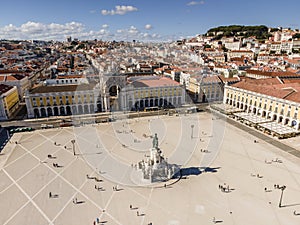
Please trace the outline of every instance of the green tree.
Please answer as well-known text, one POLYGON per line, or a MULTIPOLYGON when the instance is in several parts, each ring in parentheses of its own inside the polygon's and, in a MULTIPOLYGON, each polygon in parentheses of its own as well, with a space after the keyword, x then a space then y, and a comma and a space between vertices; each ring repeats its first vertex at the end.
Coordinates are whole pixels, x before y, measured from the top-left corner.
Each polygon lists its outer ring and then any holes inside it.
POLYGON ((292 36, 293 39, 300 38, 300 33, 296 33, 296 34, 292 36))

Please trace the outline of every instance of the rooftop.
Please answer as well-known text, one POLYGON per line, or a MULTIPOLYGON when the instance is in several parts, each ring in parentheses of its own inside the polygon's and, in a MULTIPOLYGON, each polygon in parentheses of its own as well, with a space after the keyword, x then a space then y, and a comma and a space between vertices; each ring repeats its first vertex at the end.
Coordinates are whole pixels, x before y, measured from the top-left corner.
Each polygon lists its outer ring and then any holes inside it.
POLYGON ((137 78, 132 83, 133 86, 136 87, 155 87, 172 86, 177 86, 181 85, 177 82, 168 78, 164 77, 161 77, 154 76, 150 77, 134 77, 137 78))
POLYGON ((39 86, 30 91, 31 94, 43 93, 60 92, 69 92, 82 91, 93 90, 94 86, 95 85, 86 84, 83 84, 79 85, 65 85, 47 86, 39 86))
POLYGON ((296 83, 291 83, 283 84, 280 80, 275 78, 270 78, 257 80, 247 79, 247 78, 237 83, 232 85, 234 87, 258 93, 275 97, 300 103, 300 82, 296 83))
POLYGON ((4 94, 5 93, 13 88, 13 86, 6 85, 4 84, 0 84, 0 95, 4 94))

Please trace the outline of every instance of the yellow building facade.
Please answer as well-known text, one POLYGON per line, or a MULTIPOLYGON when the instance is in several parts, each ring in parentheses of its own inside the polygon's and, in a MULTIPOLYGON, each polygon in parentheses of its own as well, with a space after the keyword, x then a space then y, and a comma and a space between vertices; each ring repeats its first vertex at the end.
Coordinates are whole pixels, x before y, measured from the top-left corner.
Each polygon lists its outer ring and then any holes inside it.
POLYGON ((268 95, 266 90, 263 91, 267 93, 261 93, 248 90, 241 88, 226 85, 224 91, 224 96, 223 103, 237 108, 242 110, 248 113, 263 117, 294 128, 299 131, 300 127, 300 117, 299 113, 300 103, 296 101, 289 100, 284 98, 285 94, 288 94, 288 92, 282 92, 282 98, 281 96, 280 89, 277 90, 277 96, 271 96, 272 92, 268 95))
POLYGON ((18 91, 17 87, 13 86, 14 87, 6 85, 2 84, 0 86, 0 94, 1 92, 0 99, 0 119, 4 120, 12 118, 13 115, 18 108, 19 106, 19 98, 18 91))
POLYGON ((125 110, 142 110, 146 108, 153 107, 162 107, 162 108, 171 106, 175 107, 180 106, 185 103, 185 90, 181 87, 179 83, 168 78, 157 78, 149 78, 149 80, 141 80, 135 83, 130 84, 121 90, 120 97, 120 109, 125 110))
POLYGON ((94 113, 97 109, 97 105, 96 101, 98 94, 91 85, 61 85, 59 86, 42 86, 32 90, 32 92, 27 92, 25 96, 25 100, 29 118, 45 117, 54 116, 84 114, 94 113))

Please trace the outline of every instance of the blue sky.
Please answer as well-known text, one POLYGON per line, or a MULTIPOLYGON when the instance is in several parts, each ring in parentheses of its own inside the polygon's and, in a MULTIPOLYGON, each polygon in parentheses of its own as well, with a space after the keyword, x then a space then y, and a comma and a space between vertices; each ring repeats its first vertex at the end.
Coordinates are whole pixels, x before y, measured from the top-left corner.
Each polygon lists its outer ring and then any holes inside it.
POLYGON ((0 39, 54 39, 63 40, 70 35, 75 38, 86 39, 125 40, 175 40, 182 37, 193 36, 197 34, 205 33, 209 28, 222 25, 238 24, 245 25, 258 25, 263 24, 273 27, 281 26, 285 27, 300 28, 300 1, 296 0, 275 1, 265 0, 240 1, 236 0, 154 0, 150 1, 142 0, 53 0, 15 0, 1 2, 0 25, 0 39))

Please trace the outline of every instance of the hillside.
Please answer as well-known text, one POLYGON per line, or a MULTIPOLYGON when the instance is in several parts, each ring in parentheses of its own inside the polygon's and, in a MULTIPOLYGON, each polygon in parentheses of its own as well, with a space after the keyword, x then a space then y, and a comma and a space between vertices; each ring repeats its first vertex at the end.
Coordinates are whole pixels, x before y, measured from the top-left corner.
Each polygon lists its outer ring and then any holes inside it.
POLYGON ((264 25, 254 26, 233 25, 228 25, 230 26, 221 26, 214 28, 209 29, 206 34, 208 36, 216 36, 216 39, 220 39, 223 37, 229 37, 240 36, 245 37, 256 36, 257 39, 265 39, 272 35, 268 33, 268 27, 264 25))

